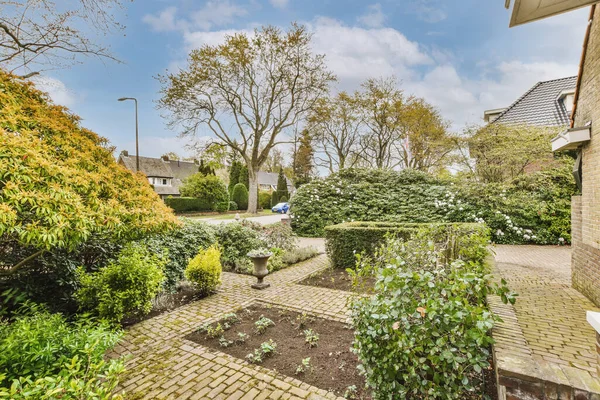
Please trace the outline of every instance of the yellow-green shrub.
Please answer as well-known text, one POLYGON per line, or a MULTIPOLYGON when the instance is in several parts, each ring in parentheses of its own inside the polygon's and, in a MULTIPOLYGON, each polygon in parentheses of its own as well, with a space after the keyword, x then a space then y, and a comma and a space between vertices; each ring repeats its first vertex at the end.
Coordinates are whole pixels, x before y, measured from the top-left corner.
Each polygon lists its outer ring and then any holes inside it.
POLYGON ((185 272, 186 279, 193 283, 201 293, 206 294, 215 290, 220 283, 222 268, 220 260, 221 254, 219 249, 215 244, 206 250, 202 250, 191 260, 186 269, 185 272))

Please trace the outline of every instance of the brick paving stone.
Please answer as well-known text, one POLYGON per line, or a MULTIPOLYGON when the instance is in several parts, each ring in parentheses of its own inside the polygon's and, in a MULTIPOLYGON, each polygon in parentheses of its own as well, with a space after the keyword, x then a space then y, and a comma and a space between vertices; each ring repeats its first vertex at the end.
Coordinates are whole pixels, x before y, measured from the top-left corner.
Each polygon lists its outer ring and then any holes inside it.
POLYGON ((126 397, 151 399, 158 398, 204 399, 208 398, 237 400, 242 399, 341 399, 335 395, 292 378, 286 377, 215 350, 205 348, 183 338, 204 323, 218 320, 221 315, 244 308, 258 301, 343 322, 347 320, 348 311, 346 306, 350 293, 296 284, 311 274, 328 268, 329 262, 324 254, 268 276, 266 280, 272 287, 262 291, 253 290, 249 286, 255 281, 254 277, 230 273, 223 273, 223 283, 214 295, 147 320, 128 328, 125 336, 110 356, 128 355, 127 371, 118 392, 126 390, 126 397))
POLYGON ((495 346, 496 355, 502 360, 506 360, 502 367, 510 369, 512 361, 515 370, 523 367, 519 363, 527 362, 532 371, 545 371, 544 375, 553 377, 556 381, 573 387, 585 389, 594 386, 583 382, 599 382, 596 368, 597 362, 595 339, 595 330, 586 322, 586 310, 599 311, 591 301, 571 287, 571 252, 569 247, 547 246, 523 246, 497 245, 495 249, 495 273, 506 280, 510 288, 518 294, 517 300, 514 306, 501 304, 497 298, 489 297, 490 306, 504 320, 494 328, 493 335, 497 342, 495 346))

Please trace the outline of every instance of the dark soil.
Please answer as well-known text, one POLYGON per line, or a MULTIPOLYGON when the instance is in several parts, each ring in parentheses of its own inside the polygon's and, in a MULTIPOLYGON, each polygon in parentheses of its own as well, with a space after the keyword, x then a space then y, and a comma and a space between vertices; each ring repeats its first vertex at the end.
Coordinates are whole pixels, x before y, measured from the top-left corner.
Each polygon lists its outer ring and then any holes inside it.
POLYGON ((362 293, 371 293, 376 279, 373 277, 362 277, 360 283, 357 287, 353 287, 353 282, 351 277, 346 270, 329 268, 318 274, 313 275, 300 282, 300 284, 321 287, 346 291, 350 291, 362 293))
POLYGON ((219 345, 219 337, 209 338, 206 333, 195 332, 187 336, 188 339, 202 345, 216 349, 241 359, 245 359, 247 354, 252 353, 263 343, 272 339, 277 345, 276 354, 265 358, 260 365, 298 379, 325 390, 331 391, 342 397, 349 386, 357 386, 357 399, 370 399, 366 392, 364 379, 357 371, 358 359, 350 350, 353 339, 353 331, 344 324, 324 319, 304 316, 307 321, 300 328, 299 321, 303 316, 299 313, 272 307, 253 306, 236 313, 241 320, 233 325, 222 335, 227 339, 235 342, 239 332, 247 333, 248 337, 244 343, 236 343, 224 348, 219 345), (275 323, 261 335, 256 332, 255 323, 262 315, 275 323), (307 329, 311 329, 319 335, 317 346, 310 348, 302 331, 307 329), (312 370, 296 374, 296 368, 309 356, 312 370))
POLYGON ((490 347, 490 360, 489 358, 490 367, 484 370, 483 373, 484 389, 484 393, 492 400, 498 400, 498 393, 497 389, 495 368, 493 360, 492 352, 490 347))
POLYGON ((166 298, 161 302, 162 306, 158 308, 154 307, 149 314, 142 316, 130 317, 122 321, 123 327, 130 326, 143 321, 173 310, 184 305, 201 299, 208 296, 198 294, 198 292, 191 287, 186 287, 178 290, 178 292, 166 294, 166 298))

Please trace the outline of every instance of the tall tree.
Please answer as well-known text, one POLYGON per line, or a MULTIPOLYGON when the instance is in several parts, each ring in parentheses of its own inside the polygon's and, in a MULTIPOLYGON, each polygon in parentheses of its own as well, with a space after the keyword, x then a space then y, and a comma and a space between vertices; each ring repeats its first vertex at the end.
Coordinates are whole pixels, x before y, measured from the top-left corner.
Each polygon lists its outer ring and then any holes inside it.
POLYGON ((400 161, 398 155, 395 151, 395 145, 399 139, 399 128, 402 117, 402 112, 404 105, 404 97, 402 91, 397 88, 397 81, 394 77, 382 79, 370 79, 362 84, 363 91, 357 94, 357 99, 362 115, 362 120, 366 128, 360 140, 360 150, 358 154, 361 164, 372 168, 385 169, 391 169, 398 166, 400 161))
POLYGON ((229 178, 228 191, 231 195, 236 184, 240 183, 240 176, 242 168, 242 164, 239 161, 235 160, 231 163, 229 170, 229 178))
POLYGON ((242 167, 240 171, 239 183, 241 183, 245 185, 248 190, 250 186, 249 170, 247 166, 246 165, 242 165, 242 167))
POLYGON ((80 61, 79 56, 93 56, 103 59, 115 59, 108 48, 97 43, 80 28, 99 36, 125 28, 115 20, 114 11, 122 7, 122 0, 83 0, 63 2, 59 5, 49 0, 26 0, 22 1, 0 0, 0 66, 10 72, 24 72, 27 77, 38 74, 40 70, 50 68, 55 69, 69 66, 80 61))
POLYGON ((285 196, 285 201, 289 200, 289 193, 288 189, 287 180, 283 172, 283 168, 280 168, 278 176, 277 187, 276 186, 277 197, 277 201, 281 201, 285 196))
POLYGON ((317 144, 315 159, 318 165, 327 168, 331 173, 354 166, 357 160, 357 152, 360 141, 361 118, 356 98, 345 92, 341 92, 334 97, 321 99, 316 105, 308 120, 309 128, 314 134, 317 144))
POLYGON ((394 142, 395 153, 399 155, 399 160, 401 168, 410 168, 430 172, 435 169, 442 169, 451 163, 450 154, 457 149, 453 138, 448 132, 448 124, 441 116, 438 110, 421 98, 410 98, 402 108, 399 126, 399 140, 394 142))
POLYGON ((297 188, 310 181, 314 173, 314 156, 313 139, 308 129, 303 129, 299 136, 299 137, 294 146, 294 150, 292 160, 292 168, 294 180, 294 184, 297 188))
POLYGON ((541 165, 552 161, 553 155, 551 149, 550 139, 558 133, 557 129, 536 127, 527 125, 513 126, 502 124, 489 124, 483 127, 474 126, 467 129, 464 136, 471 156, 475 161, 475 173, 478 179, 485 182, 501 182, 509 180, 524 173, 527 168, 536 164, 541 165))
POLYGON ((273 148, 267 159, 262 169, 266 172, 278 172, 281 167, 283 166, 284 162, 284 156, 282 152, 279 148, 273 148))
POLYGON ((327 94, 330 83, 336 79, 326 66, 323 55, 315 55, 311 48, 311 36, 304 26, 293 24, 285 33, 273 26, 256 29, 253 36, 241 33, 226 37, 224 43, 216 46, 206 45, 190 52, 187 68, 176 73, 158 77, 162 85, 159 107, 170 111, 170 126, 181 127, 183 135, 194 135, 200 127, 206 127, 221 141, 239 153, 248 167, 249 175, 249 199, 248 212, 257 213, 258 173, 271 151, 277 144, 285 142, 279 136, 310 112, 318 99, 327 94), (232 122, 234 129, 230 128, 232 122))

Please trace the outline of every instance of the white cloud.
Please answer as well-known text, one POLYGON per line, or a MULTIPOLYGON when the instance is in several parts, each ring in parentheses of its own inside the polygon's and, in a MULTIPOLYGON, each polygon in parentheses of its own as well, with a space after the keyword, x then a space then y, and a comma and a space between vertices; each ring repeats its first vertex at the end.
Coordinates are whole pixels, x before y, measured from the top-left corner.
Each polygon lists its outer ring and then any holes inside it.
POLYGON ((370 77, 379 77, 394 74, 401 79, 407 79, 413 77, 413 72, 410 67, 432 63, 432 59, 425 53, 418 43, 409 40, 400 32, 391 28, 368 29, 348 26, 336 20, 320 17, 308 26, 314 32, 313 41, 313 48, 316 53, 326 54, 326 60, 329 66, 338 76, 343 86, 356 87, 358 82, 370 77))
POLYGON ((159 13, 157 16, 149 14, 145 15, 142 19, 143 21, 151 26, 154 31, 161 32, 169 31, 180 30, 186 29, 187 25, 185 21, 176 19, 177 7, 168 7, 159 13))
POLYGON ((289 3, 289 0, 269 0, 272 5, 277 8, 283 9, 286 8, 289 3))
POLYGON ((447 18, 447 14, 439 0, 416 0, 412 5, 408 7, 409 12, 416 15, 419 19, 425 22, 430 23, 436 23, 446 19, 447 18))
POLYGON ((224 26, 233 23, 236 18, 244 16, 248 13, 244 8, 234 4, 229 0, 212 0, 207 2, 203 7, 190 13, 188 19, 178 19, 176 15, 178 11, 176 7, 169 7, 160 12, 158 15, 147 14, 142 18, 143 22, 147 23, 156 31, 173 31, 178 30, 187 32, 193 29, 200 29, 207 31, 214 27, 224 26))
MULTIPOLYGON (((325 54, 328 66, 338 77, 339 81, 336 89, 352 91, 358 89, 360 83, 366 79, 396 75, 406 93, 422 97, 440 109, 442 115, 453 123, 453 129, 460 130, 467 124, 482 122, 483 110, 508 106, 537 82, 574 75, 577 71, 578 56, 570 53, 574 43, 581 43, 583 36, 582 28, 574 29, 570 25, 580 16, 567 16, 565 20, 536 26, 532 24, 528 32, 516 36, 536 37, 545 35, 556 39, 551 48, 540 49, 539 40, 529 46, 523 44, 519 50, 527 52, 527 56, 507 56, 500 51, 494 52, 495 46, 491 44, 492 51, 481 51, 482 61, 474 65, 464 65, 460 56, 445 48, 425 47, 415 41, 410 41, 401 31, 391 28, 374 27, 362 26, 352 26, 331 18, 317 17, 306 25, 313 34, 312 48, 315 53, 325 54), (567 57, 561 57, 566 52, 570 52, 567 57)), ((223 42, 225 36, 241 32, 252 35, 250 29, 185 32, 183 36, 187 50, 204 45, 215 45, 223 42)), ((420 1, 419 4, 429 5, 433 3, 420 1)))
POLYGON ((70 90, 66 86, 62 81, 48 76, 36 76, 31 79, 37 88, 48 93, 53 102, 56 104, 68 107, 72 106, 76 100, 75 94, 70 90))
POLYGON ((368 12, 363 15, 358 17, 358 21, 363 25, 370 28, 379 28, 383 26, 387 17, 383 13, 382 8, 380 3, 376 3, 368 6, 368 12))
POLYGON ((213 1, 208 1, 203 8, 193 13, 192 14, 192 19, 195 24, 202 29, 207 30, 214 26, 221 26, 230 24, 234 21, 236 17, 240 17, 246 15, 246 10, 232 3, 228 0, 215 0, 213 1))

